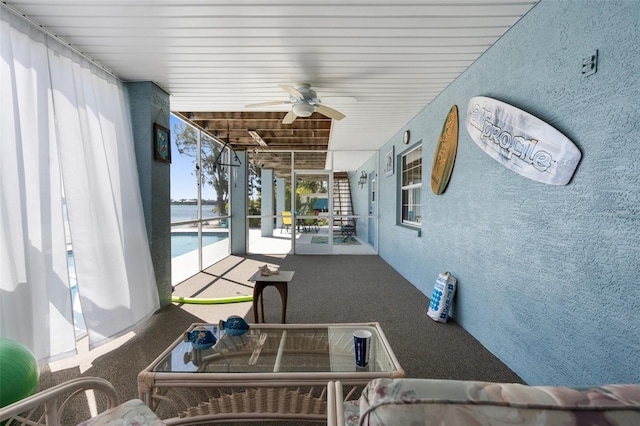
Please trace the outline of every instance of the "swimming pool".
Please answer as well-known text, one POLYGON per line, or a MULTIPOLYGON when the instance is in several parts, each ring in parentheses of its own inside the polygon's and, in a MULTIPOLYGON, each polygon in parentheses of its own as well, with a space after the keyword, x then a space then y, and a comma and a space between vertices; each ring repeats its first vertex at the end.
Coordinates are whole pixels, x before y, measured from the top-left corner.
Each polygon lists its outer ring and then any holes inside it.
MULTIPOLYGON (((76 335, 78 338, 82 336, 86 333, 86 329, 78 296, 77 281, 72 250, 67 250, 67 257, 73 306, 74 320, 76 331, 76 335)), ((197 250, 198 243, 197 232, 175 232, 171 234, 171 255, 172 259, 181 255, 197 250)), ((228 238, 228 233, 202 232, 202 239, 203 247, 228 238)))
MULTIPOLYGON (((197 232, 175 232, 171 234, 171 258, 174 258, 192 251, 197 250, 198 244, 197 232)), ((228 238, 228 233, 224 233, 202 232, 202 243, 203 247, 223 240, 228 238)))
MULTIPOLYGON (((198 245, 197 232, 175 232, 171 234, 171 259, 187 253, 196 250, 198 245)), ((202 241, 203 247, 223 240, 228 238, 228 233, 202 232, 202 241)), ((68 252, 68 263, 70 272, 74 275, 73 258, 73 253, 70 249, 68 252)))

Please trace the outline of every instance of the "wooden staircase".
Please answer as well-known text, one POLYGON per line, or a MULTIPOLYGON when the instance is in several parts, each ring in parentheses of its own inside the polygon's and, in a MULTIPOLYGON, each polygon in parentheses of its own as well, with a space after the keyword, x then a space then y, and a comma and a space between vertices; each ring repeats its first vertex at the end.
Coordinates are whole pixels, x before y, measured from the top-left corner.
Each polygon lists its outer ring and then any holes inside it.
MULTIPOLYGON (((333 183, 333 211, 335 216, 348 216, 354 214, 350 184, 349 178, 347 172, 334 172, 333 183)), ((334 225, 340 225, 344 223, 341 219, 334 219, 334 225)))

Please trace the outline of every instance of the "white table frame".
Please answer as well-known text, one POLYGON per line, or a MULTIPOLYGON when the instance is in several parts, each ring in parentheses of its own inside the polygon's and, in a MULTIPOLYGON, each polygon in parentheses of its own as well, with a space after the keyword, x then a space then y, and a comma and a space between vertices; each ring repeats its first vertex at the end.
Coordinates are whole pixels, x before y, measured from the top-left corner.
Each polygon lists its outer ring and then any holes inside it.
MULTIPOLYGON (((375 335, 385 352, 392 367, 389 371, 361 371, 283 372, 279 369, 286 332, 282 335, 273 372, 248 373, 212 372, 162 372, 153 370, 184 340, 182 336, 177 339, 145 369, 138 376, 138 386, 139 396, 152 410, 157 411, 159 404, 164 401, 175 409, 177 417, 164 420, 168 425, 209 421, 249 421, 258 419, 283 420, 301 420, 325 422, 327 418, 327 384, 331 381, 340 381, 343 386, 352 386, 351 391, 347 393, 345 400, 350 399, 356 391, 375 378, 384 377, 395 378, 405 374, 378 322, 365 323, 319 324, 250 324, 261 330, 276 329, 287 330, 337 327, 354 328, 365 326, 375 329, 375 335), (201 395, 195 403, 189 398, 196 398, 196 394, 201 395)), ((192 324, 188 331, 207 324, 192 324)))

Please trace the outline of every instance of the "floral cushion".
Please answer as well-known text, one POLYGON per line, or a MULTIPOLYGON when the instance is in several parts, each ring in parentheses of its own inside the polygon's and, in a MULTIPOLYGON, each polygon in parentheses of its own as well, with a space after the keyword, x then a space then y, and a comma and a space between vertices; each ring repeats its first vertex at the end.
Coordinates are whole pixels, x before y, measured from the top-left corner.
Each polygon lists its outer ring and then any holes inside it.
POLYGON ((359 400, 345 403, 345 425, 440 425, 444 424, 461 425, 467 424, 484 425, 516 424, 521 425, 560 424, 568 426, 581 424, 598 425, 621 425, 640 424, 640 385, 610 385, 586 388, 576 388, 533 386, 514 384, 466 381, 416 379, 375 379, 366 386, 359 400))
POLYGON ((157 426, 165 425, 145 403, 138 399, 133 399, 101 413, 95 417, 82 423, 79 426, 157 426))
POLYGON ((352 400, 344 402, 344 426, 355 426, 359 425, 360 421, 360 400, 352 400))

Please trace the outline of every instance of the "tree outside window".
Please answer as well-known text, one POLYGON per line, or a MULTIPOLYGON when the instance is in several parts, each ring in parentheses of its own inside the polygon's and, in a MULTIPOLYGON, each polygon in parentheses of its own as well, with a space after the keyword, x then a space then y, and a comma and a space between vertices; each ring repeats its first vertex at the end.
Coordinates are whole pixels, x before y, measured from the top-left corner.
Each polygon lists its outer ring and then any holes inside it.
POLYGON ((203 187, 209 187, 214 190, 216 199, 213 211, 218 213, 219 216, 228 216, 229 181, 228 166, 220 165, 229 162, 228 154, 228 150, 223 151, 223 146, 212 138, 203 133, 200 141, 201 145, 200 154, 200 165, 197 164, 199 150, 198 143, 198 136, 199 130, 184 123, 176 123, 174 129, 176 148, 181 155, 187 156, 193 159, 194 167, 191 173, 195 174, 198 168, 200 169, 200 183, 203 187))

